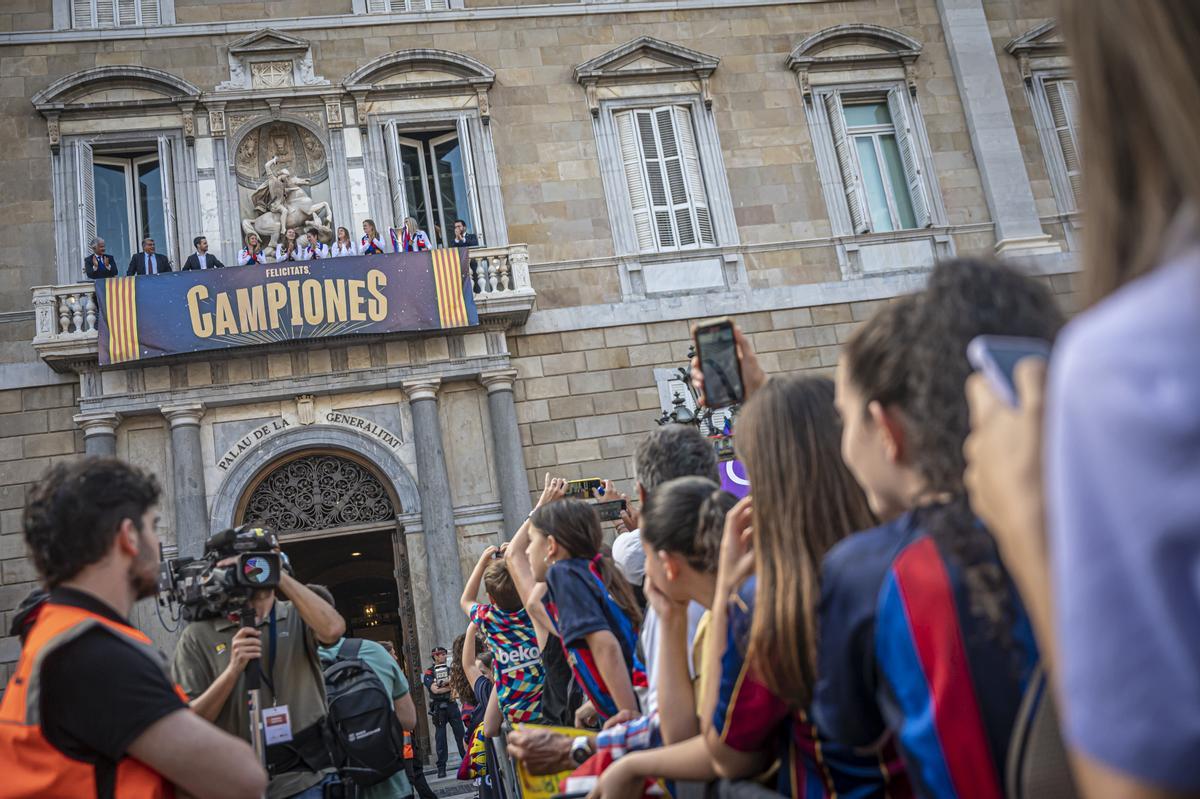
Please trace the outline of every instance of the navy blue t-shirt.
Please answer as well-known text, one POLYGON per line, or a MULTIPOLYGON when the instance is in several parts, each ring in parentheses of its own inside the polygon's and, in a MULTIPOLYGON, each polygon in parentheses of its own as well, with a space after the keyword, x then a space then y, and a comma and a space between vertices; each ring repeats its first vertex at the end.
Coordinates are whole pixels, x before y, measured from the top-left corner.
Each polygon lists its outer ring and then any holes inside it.
POLYGON ((604 630, 610 631, 619 643, 634 686, 645 686, 645 671, 637 652, 637 630, 594 572, 589 561, 582 558, 571 558, 551 564, 546 577, 548 589, 543 601, 560 637, 574 675, 602 719, 606 720, 617 712, 617 707, 596 665, 586 641, 587 635, 604 630))
MULTIPOLYGON (((1002 799, 1004 792, 1003 777, 1009 739, 1022 694, 1037 658, 1030 624, 1014 588, 1006 579, 1013 618, 1007 621, 1010 645, 997 642, 974 610, 965 573, 926 532, 920 513, 907 513, 877 528, 852 535, 830 550, 823 563, 819 615, 819 677, 811 713, 821 732, 844 746, 869 746, 890 729, 896 736, 918 794, 937 799, 1002 799)), ((993 551, 977 565, 1004 571, 993 551)))

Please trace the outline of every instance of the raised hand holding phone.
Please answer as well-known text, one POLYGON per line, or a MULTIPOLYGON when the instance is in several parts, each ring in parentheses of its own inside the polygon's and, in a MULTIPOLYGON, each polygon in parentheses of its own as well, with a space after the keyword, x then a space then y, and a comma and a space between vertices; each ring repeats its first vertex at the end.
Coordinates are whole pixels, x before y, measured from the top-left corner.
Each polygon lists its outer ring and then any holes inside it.
POLYGON ((997 396, 1011 407, 1017 407, 1019 398, 1015 378, 1016 364, 1027 358, 1039 358, 1043 361, 1048 361, 1050 353, 1050 344, 1046 340, 1035 338, 982 335, 972 339, 967 348, 967 357, 973 368, 984 376, 991 385, 997 396))
POLYGON ((693 327, 693 339, 695 352, 690 365, 692 385, 702 406, 714 408, 725 407, 717 402, 717 398, 709 396, 709 391, 706 386, 706 375, 702 359, 702 344, 700 340, 700 332, 704 329, 728 322, 731 328, 741 387, 741 401, 747 399, 766 382, 767 376, 760 365, 756 354, 749 340, 734 321, 727 317, 705 325, 693 327))

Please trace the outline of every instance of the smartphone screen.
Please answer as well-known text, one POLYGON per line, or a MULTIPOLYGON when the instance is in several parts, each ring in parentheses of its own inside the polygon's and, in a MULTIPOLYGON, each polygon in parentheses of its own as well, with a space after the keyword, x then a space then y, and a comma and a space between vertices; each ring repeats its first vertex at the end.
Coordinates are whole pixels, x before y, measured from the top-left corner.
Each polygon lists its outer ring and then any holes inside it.
POLYGON ((1015 337, 991 336, 977 336, 970 343, 967 351, 968 359, 974 368, 984 374, 1002 399, 1012 406, 1017 406, 1017 395, 1014 376, 1016 365, 1024 358, 1033 356, 1048 358, 1050 353, 1050 344, 1042 339, 1015 337))
POLYGON ((620 518, 621 512, 627 510, 627 501, 622 499, 608 501, 595 503, 593 506, 597 513, 601 521, 614 521, 620 518))
POLYGON ((712 408, 720 408, 741 402, 744 394, 732 324, 726 321, 698 328, 696 334, 696 345, 704 380, 705 403, 712 408))

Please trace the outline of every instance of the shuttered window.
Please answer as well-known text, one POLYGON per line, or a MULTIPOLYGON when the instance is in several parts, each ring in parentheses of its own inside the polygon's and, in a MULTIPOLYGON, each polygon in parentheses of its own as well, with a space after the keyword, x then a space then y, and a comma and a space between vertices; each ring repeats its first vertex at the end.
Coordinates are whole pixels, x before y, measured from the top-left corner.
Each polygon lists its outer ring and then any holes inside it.
POLYGON ((902 88, 897 87, 882 95, 850 95, 834 91, 823 95, 822 101, 828 122, 852 232, 856 234, 925 228, 932 225, 928 187, 907 101, 902 88))
POLYGON ((367 0, 367 13, 398 13, 445 10, 449 8, 449 0, 367 0))
POLYGON ((638 248, 643 252, 680 250, 715 245, 715 235, 690 110, 683 105, 620 111, 615 117, 623 171, 630 202, 638 248))
POLYGON ((72 28, 85 28, 142 27, 161 24, 161 16, 159 0, 72 0, 72 28))
POLYGON ((1066 179, 1069 184, 1074 204, 1072 210, 1080 208, 1081 190, 1081 172, 1077 131, 1076 127, 1078 99, 1076 81, 1069 79, 1045 80, 1044 87, 1053 131, 1061 157, 1066 179))

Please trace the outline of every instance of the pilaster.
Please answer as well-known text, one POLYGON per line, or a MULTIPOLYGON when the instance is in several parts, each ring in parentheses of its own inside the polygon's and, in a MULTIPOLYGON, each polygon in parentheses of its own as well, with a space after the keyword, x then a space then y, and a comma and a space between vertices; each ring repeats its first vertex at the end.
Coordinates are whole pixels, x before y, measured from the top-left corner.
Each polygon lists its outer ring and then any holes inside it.
POLYGON ((526 482, 526 472, 514 400, 513 389, 517 373, 514 369, 481 373, 480 381, 487 390, 494 459, 505 526, 505 536, 513 536, 524 522, 531 508, 526 482))
POLYGON ((209 525, 200 430, 200 421, 206 411, 203 403, 184 403, 160 406, 160 410, 170 423, 176 535, 177 550, 181 556, 199 556, 209 533, 209 525))

